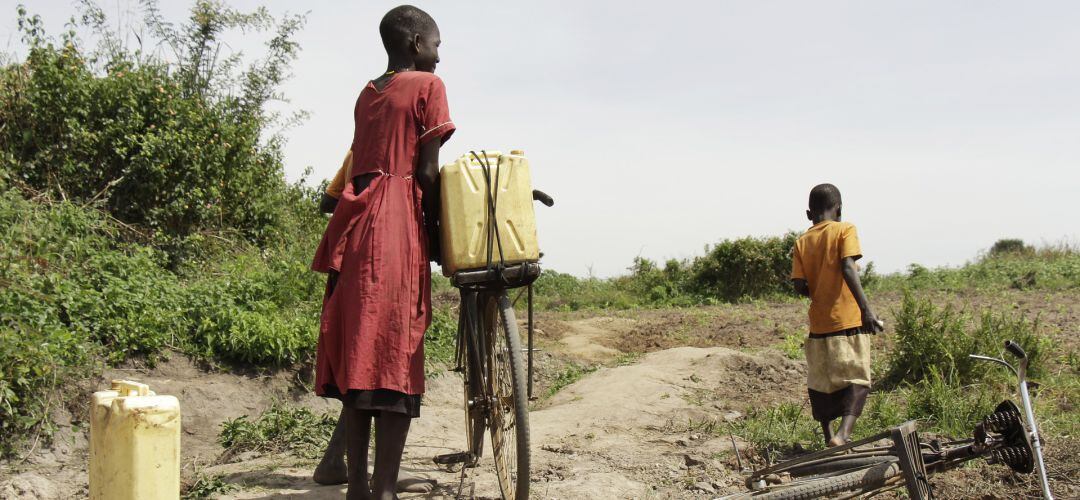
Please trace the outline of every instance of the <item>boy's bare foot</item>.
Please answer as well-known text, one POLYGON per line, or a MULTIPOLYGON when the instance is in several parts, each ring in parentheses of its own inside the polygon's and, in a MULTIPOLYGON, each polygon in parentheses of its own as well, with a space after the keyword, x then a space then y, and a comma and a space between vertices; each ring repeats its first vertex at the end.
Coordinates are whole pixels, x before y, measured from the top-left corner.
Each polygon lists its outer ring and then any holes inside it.
POLYGON ((835 436, 829 440, 827 444, 828 448, 840 446, 846 444, 847 440, 839 436, 835 436))

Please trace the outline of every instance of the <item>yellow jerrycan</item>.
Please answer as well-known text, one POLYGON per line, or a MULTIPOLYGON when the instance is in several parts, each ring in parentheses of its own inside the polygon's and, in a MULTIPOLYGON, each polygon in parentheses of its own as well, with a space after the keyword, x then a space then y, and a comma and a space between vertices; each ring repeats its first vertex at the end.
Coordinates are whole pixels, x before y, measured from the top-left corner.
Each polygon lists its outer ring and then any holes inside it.
POLYGON ((90 499, 95 500, 177 500, 180 495, 180 439, 181 417, 178 399, 173 396, 157 396, 146 384, 122 380, 113 380, 110 390, 95 392, 92 397, 90 429, 90 499))
POLYGON ((476 152, 463 155, 453 162, 442 166, 440 173, 441 209, 440 222, 443 274, 448 277, 459 271, 486 267, 490 256, 491 262, 509 264, 539 261, 539 255, 529 162, 522 151, 515 150, 506 155, 496 151, 476 152), (489 199, 495 203, 494 218, 489 209, 489 199))

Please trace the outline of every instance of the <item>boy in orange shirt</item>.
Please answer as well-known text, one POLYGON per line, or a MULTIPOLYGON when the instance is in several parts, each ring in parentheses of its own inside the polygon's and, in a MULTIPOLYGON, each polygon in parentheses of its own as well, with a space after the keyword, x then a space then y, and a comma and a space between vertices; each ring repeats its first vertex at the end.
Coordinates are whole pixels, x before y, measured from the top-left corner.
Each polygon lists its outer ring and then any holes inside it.
POLYGON ((814 419, 821 423, 826 443, 829 447, 841 445, 849 441, 856 419, 860 415, 870 390, 871 376, 869 334, 881 331, 884 325, 873 313, 861 285, 856 262, 862 255, 854 224, 841 221, 842 202, 839 190, 831 184, 820 184, 812 189, 806 214, 813 224, 796 242, 793 252, 792 280, 797 293, 812 299, 809 311, 810 334, 805 344, 808 391, 814 419), (839 429, 834 433, 830 423, 841 417, 839 429))

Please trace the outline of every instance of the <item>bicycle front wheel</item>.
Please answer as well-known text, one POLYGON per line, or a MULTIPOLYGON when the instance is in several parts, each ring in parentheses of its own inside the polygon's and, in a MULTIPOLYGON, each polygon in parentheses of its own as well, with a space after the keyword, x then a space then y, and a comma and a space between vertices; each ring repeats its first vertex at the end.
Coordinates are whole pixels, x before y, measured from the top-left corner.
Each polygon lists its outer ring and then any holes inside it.
POLYGON ((800 500, 817 498, 847 492, 869 493, 885 486, 887 481, 901 473, 899 463, 894 461, 887 461, 868 468, 843 474, 823 477, 801 481, 775 489, 752 494, 751 497, 757 499, 782 500, 800 500))
POLYGON ((520 340, 514 311, 505 290, 487 296, 483 302, 484 332, 488 341, 488 363, 491 400, 487 421, 492 443, 492 452, 499 484, 504 500, 526 500, 529 495, 530 451, 528 416, 527 383, 520 340))

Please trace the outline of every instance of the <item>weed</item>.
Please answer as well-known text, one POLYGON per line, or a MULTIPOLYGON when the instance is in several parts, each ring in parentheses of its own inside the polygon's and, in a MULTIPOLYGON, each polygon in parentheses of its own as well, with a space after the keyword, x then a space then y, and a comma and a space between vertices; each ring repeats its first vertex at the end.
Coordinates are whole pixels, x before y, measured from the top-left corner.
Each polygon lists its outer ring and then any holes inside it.
POLYGON ((901 382, 916 383, 929 377, 932 370, 951 384, 968 384, 981 381, 987 378, 1000 378, 996 368, 971 358, 970 354, 994 355, 1002 352, 1005 340, 1013 340, 1024 348, 1030 360, 1029 372, 1034 379, 1042 373, 1046 353, 1050 347, 1050 340, 1038 334, 1038 321, 1028 321, 1025 317, 985 311, 974 325, 971 317, 949 305, 938 307, 929 299, 917 299, 910 293, 905 293, 900 309, 896 313, 896 335, 894 347, 889 354, 884 382, 887 386, 894 387, 901 382))
POLYGON ((795 333, 790 333, 784 336, 784 340, 779 346, 781 351, 790 359, 796 360, 805 359, 804 343, 806 338, 805 334, 795 333))
POLYGON ((935 369, 931 369, 926 378, 911 386, 907 392, 908 400, 907 418, 925 421, 930 424, 930 431, 956 438, 968 436, 976 424, 985 416, 991 413, 996 405, 1003 397, 1003 393, 998 387, 983 383, 964 385, 949 383, 943 375, 935 369))
POLYGON ((321 415, 316 415, 306 408, 293 406, 276 401, 254 421, 243 416, 223 422, 218 441, 226 450, 227 455, 248 451, 267 453, 289 452, 304 458, 317 458, 326 447, 337 423, 337 415, 328 413, 321 415))
POLYGON ((585 376, 596 371, 600 367, 596 366, 584 366, 574 363, 570 363, 566 368, 555 377, 544 398, 550 398, 564 388, 583 378, 585 376))
POLYGON ((204 499, 227 493, 236 489, 237 485, 225 482, 223 475, 207 475, 199 472, 192 482, 184 485, 181 497, 184 500, 189 500, 204 499))
POLYGON ((782 455, 796 451, 821 449, 824 445, 820 432, 820 427, 804 410, 805 405, 790 403, 782 403, 774 407, 762 409, 752 409, 746 418, 731 423, 726 430, 750 443, 755 453, 760 456, 773 456, 776 452, 782 455))

